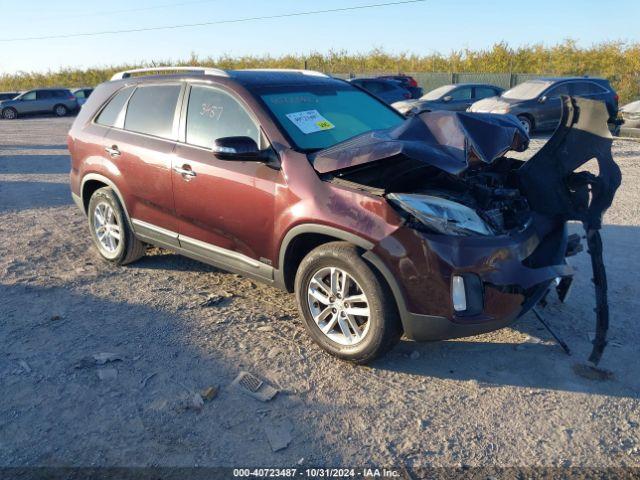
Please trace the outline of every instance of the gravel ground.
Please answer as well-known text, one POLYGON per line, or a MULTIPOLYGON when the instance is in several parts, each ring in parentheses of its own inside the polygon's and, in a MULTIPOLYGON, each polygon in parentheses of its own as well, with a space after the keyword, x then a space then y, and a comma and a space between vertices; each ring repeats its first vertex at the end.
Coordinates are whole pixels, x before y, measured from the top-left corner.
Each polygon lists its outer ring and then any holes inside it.
POLYGON ((70 200, 65 136, 72 119, 39 118, 0 123, 0 466, 238 466, 311 465, 320 466, 405 465, 410 471, 422 466, 554 466, 595 467, 640 466, 640 327, 636 315, 639 310, 640 142, 615 140, 613 154, 623 169, 623 183, 603 229, 610 288, 611 321, 610 344, 600 366, 612 372, 612 378, 594 380, 575 373, 588 357, 594 326, 594 301, 588 256, 583 252, 571 261, 578 271, 571 299, 564 306, 552 297, 544 315, 575 353, 568 357, 530 313, 510 328, 473 338, 419 344, 405 340, 387 356, 368 367, 356 367, 327 356, 309 340, 298 317, 293 296, 155 248, 141 261, 128 267, 113 267, 102 262, 91 244, 85 219, 70 200), (263 403, 236 391, 230 384, 241 370, 251 371, 281 390, 273 400, 263 403), (291 433, 289 446, 274 453, 268 437, 275 432, 291 433), (209 386, 219 386, 218 397, 199 405, 194 394, 209 386), (119 360, 97 366, 91 355, 112 352, 119 360), (205 306, 212 295, 224 297, 217 305, 205 306))

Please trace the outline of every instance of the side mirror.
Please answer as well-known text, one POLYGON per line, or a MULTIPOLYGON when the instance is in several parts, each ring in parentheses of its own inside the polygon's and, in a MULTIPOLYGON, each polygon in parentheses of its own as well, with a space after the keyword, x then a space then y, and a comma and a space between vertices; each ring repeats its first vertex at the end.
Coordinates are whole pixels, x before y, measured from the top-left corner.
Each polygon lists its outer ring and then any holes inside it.
POLYGON ((215 156, 221 159, 227 160, 250 161, 258 161, 262 160, 262 156, 257 144, 252 138, 245 136, 235 136, 231 137, 224 137, 216 139, 212 149, 215 156))
POLYGON ((547 101, 547 97, 548 96, 544 95, 540 97, 538 101, 540 103, 545 103, 547 101))
POLYGON ((452 100, 452 96, 448 95, 442 98, 444 99, 441 99, 445 102, 450 102, 452 100))

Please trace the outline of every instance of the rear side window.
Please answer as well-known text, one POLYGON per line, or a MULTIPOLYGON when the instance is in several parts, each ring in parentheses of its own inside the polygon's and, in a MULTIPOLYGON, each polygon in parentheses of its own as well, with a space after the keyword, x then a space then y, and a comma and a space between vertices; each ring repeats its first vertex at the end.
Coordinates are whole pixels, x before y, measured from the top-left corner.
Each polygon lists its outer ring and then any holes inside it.
POLYGON ((166 138, 172 138, 174 117, 178 98, 181 90, 181 85, 155 85, 151 86, 144 86, 137 88, 128 103, 124 126, 125 130, 166 138))
POLYGON ((475 98, 478 99, 483 99, 489 97, 496 96, 497 94, 496 90, 492 88, 486 87, 475 87, 475 98))
POLYGON ((259 130, 250 116, 239 102, 230 95, 216 88, 200 86, 192 86, 188 104, 186 130, 186 143, 211 149, 216 139, 231 136, 246 136, 251 138, 260 146, 259 130))
POLYGON ((40 90, 42 91, 37 91, 36 96, 38 100, 50 99, 54 97, 53 93, 55 93, 53 91, 45 90, 40 90))
POLYGON ((116 124, 119 115, 126 103, 134 87, 127 87, 119 91, 115 96, 114 95, 96 119, 96 123, 107 126, 113 126, 116 124))
POLYGON ((577 82, 570 85, 570 90, 571 94, 576 95, 589 95, 607 92, 604 88, 592 82, 577 82))

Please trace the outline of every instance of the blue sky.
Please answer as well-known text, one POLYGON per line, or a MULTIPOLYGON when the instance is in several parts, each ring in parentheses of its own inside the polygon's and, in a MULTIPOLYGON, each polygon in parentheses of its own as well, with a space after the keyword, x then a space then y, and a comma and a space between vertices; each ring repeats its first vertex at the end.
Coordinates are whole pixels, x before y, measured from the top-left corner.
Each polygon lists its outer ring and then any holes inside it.
MULTIPOLYGON (((83 67, 138 61, 187 58, 192 51, 202 57, 222 55, 305 53, 333 49, 364 52, 380 46, 389 52, 444 53, 463 48, 481 49, 505 40, 512 46, 542 42, 549 46, 570 37, 583 46, 608 40, 640 41, 640 0, 618 0, 615 5, 599 0, 539 0, 535 1, 501 0, 488 1, 450 0, 382 7, 366 10, 162 31, 36 41, 0 42, 0 74, 21 71, 44 71, 66 66, 83 67)), ((389 0, 113 0, 107 2, 68 0, 28 0, 20 1, 0 0, 2 24, 0 39, 158 26, 163 25, 222 20, 381 3, 389 0), (116 13, 131 9, 146 9, 125 13, 116 13)))

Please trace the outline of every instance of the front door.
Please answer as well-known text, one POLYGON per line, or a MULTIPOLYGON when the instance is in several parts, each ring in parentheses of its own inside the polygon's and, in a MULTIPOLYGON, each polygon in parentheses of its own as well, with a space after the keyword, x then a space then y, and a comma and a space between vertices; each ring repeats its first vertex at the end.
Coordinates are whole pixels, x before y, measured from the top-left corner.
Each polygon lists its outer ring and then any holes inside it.
POLYGON ((282 179, 280 171, 259 162, 222 160, 216 157, 211 149, 216 139, 233 136, 246 136, 254 139, 261 148, 266 147, 264 138, 257 124, 244 105, 229 92, 216 87, 194 84, 190 89, 187 106, 184 142, 178 143, 175 150, 172 175, 175 205, 181 247, 224 267, 245 271, 261 276, 270 274, 270 252, 273 239, 275 196, 282 179))

